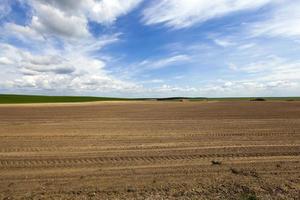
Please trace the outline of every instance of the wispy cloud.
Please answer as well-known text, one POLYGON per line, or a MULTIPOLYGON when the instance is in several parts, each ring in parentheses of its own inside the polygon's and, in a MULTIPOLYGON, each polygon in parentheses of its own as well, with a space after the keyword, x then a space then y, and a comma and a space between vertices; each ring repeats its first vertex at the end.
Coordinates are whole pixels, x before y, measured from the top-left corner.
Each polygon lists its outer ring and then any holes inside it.
POLYGON ((299 2, 288 0, 276 7, 268 17, 267 15, 267 19, 261 22, 258 22, 251 26, 250 28, 253 36, 257 36, 262 35, 276 37, 276 36, 285 37, 300 37, 300 6, 299 2))
POLYGON ((10 0, 2 0, 2 2, 0 4, 0 19, 5 17, 9 14, 11 10, 10 3, 11 3, 10 0))
POLYGON ((163 0, 161 1, 155 1, 147 8, 143 12, 143 21, 148 25, 159 24, 163 24, 169 27, 177 29, 189 27, 197 23, 200 23, 214 18, 223 16, 235 12, 244 10, 255 9, 265 5, 273 1, 269 0, 254 0, 250 1, 238 0, 217 0, 213 1, 209 0, 184 0, 186 1, 178 0, 163 0))
POLYGON ((222 39, 214 39, 214 42, 218 45, 222 47, 226 47, 234 45, 234 43, 230 41, 222 39))
POLYGON ((139 67, 143 67, 146 69, 159 69, 176 65, 184 63, 191 61, 191 58, 187 55, 175 55, 173 56, 172 56, 155 60, 145 60, 139 63, 138 65, 139 67))

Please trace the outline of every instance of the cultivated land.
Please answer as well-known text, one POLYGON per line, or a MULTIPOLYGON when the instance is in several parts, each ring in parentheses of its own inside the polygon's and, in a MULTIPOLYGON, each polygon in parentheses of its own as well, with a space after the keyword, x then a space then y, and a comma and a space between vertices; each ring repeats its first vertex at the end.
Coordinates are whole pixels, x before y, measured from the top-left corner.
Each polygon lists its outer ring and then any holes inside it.
POLYGON ((264 102, 246 101, 207 101, 191 102, 145 101, 115 102, 101 102, 74 104, 56 104, 0 105, 0 199, 145 199, 290 199, 300 199, 300 101, 268 101, 264 102))
MULTIPOLYGON (((197 97, 193 98, 183 97, 159 98, 125 98, 103 97, 81 96, 50 96, 28 95, 5 94, 0 94, 0 104, 12 104, 45 103, 66 103, 76 102, 78 103, 83 102, 87 102, 110 101, 145 101, 149 100, 168 101, 179 101, 183 100, 196 101, 244 101, 254 100, 258 99, 254 97, 252 98, 213 98, 197 97)), ((266 100, 279 101, 300 101, 300 97, 262 97, 266 100)))

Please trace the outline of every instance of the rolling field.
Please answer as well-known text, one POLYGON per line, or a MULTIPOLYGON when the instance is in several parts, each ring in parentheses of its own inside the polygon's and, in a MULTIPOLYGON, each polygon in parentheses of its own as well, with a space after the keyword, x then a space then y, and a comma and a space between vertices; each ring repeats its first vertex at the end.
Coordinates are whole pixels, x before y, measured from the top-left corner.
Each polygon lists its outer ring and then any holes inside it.
POLYGON ((100 102, 73 104, 50 104, 0 105, 0 199, 246 199, 300 199, 300 101, 267 101, 263 102, 247 101, 227 101, 194 101, 186 102, 150 101, 130 101, 100 102))

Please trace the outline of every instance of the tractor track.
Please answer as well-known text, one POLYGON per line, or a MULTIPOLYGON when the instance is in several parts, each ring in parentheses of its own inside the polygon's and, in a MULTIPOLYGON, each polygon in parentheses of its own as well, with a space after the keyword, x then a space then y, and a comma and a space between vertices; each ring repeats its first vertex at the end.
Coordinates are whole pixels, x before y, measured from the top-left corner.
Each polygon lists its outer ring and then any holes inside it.
POLYGON ((59 159, 55 158, 45 158, 17 159, 0 159, 0 168, 10 168, 8 169, 17 168, 44 168, 63 167, 61 168, 70 167, 76 167, 98 165, 103 165, 107 164, 120 166, 120 165, 124 164, 126 165, 131 164, 133 165, 137 163, 147 163, 151 165, 151 163, 163 163, 177 161, 195 160, 204 159, 231 159, 249 157, 253 158, 260 157, 290 156, 300 156, 300 150, 296 150, 294 151, 266 152, 255 153, 257 152, 241 153, 219 153, 203 154, 169 155, 163 155, 141 156, 132 156, 96 157, 98 156, 93 157, 69 158, 63 158, 59 159))

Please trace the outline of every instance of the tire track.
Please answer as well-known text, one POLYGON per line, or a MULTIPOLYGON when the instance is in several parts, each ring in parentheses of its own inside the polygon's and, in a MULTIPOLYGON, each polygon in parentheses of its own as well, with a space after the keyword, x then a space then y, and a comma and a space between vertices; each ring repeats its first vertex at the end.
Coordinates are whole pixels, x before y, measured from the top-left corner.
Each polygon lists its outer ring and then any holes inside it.
MULTIPOLYGON (((214 139, 222 138, 223 140, 227 138, 237 137, 249 137, 249 141, 253 137, 275 137, 278 141, 280 137, 292 137, 294 138, 300 135, 300 131, 282 132, 272 132, 264 132, 242 133, 197 133, 173 135, 153 136, 140 136, 133 141, 139 143, 143 143, 146 141, 149 143, 153 143, 164 140, 169 141, 170 138, 173 142, 180 141, 185 142, 194 141, 204 141, 214 139)), ((92 144, 119 143, 125 145, 132 142, 131 138, 134 136, 130 135, 123 137, 125 136, 115 136, 115 138, 109 138, 107 139, 102 136, 97 137, 93 136, 80 136, 76 135, 76 136, 17 136, 0 136, 1 140, 4 140, 8 142, 11 140, 12 146, 16 141, 20 141, 34 143, 38 143, 42 141, 51 141, 55 144, 59 141, 65 140, 69 140, 70 145, 74 142, 82 140, 87 143, 89 142, 92 144)), ((32 152, 53 151, 57 151, 62 150, 66 147, 52 146, 47 147, 12 147, 0 148, 0 153, 11 152, 32 152)))
POLYGON ((59 159, 55 158, 47 158, 19 159, 0 159, 0 168, 10 168, 8 169, 17 168, 51 168, 60 167, 64 168, 69 167, 77 167, 97 165, 103 165, 107 164, 114 165, 132 165, 140 163, 146 163, 150 165, 157 162, 164 163, 179 161, 187 161, 203 159, 210 159, 214 158, 225 159, 235 159, 249 157, 254 158, 263 157, 286 156, 300 156, 300 151, 283 151, 279 152, 259 152, 237 153, 222 153, 200 154, 174 155, 167 155, 145 156, 125 156, 103 157, 93 157, 71 158, 63 158, 59 159))
MULTIPOLYGON (((195 153, 202 154, 206 152, 211 153, 223 152, 230 153, 240 152, 263 151, 272 151, 276 152, 285 151, 300 151, 300 144, 268 145, 269 144, 255 145, 245 145, 241 146, 235 145, 231 146, 225 145, 227 146, 199 146, 199 144, 195 144, 189 147, 177 145, 171 146, 155 146, 125 147, 109 147, 103 148, 95 147, 83 148, 79 147, 75 148, 74 146, 66 147, 49 147, 41 148, 43 147, 26 148, 12 149, 1 152, 0 157, 5 158, 13 157, 15 158, 20 157, 24 157, 24 155, 18 155, 10 153, 17 153, 22 150, 25 153, 29 152, 34 153, 42 153, 40 154, 30 154, 35 156, 52 155, 50 156, 56 155, 58 151, 60 154, 72 156, 72 155, 81 156, 90 156, 93 154, 106 154, 106 155, 110 154, 114 155, 115 154, 120 154, 136 153, 153 154, 153 153, 162 155, 171 153, 176 154, 191 154, 195 153)), ((31 156, 30 155, 25 156, 31 156)))
MULTIPOLYGON (((294 176, 300 173, 299 168, 300 170, 299 161, 284 160, 291 163, 288 168, 274 168, 276 163, 271 165, 267 165, 263 162, 256 165, 255 169, 248 166, 237 164, 224 165, 217 167, 211 167, 211 165, 193 164, 188 163, 186 164, 179 163, 175 164, 168 164, 160 166, 150 166, 144 165, 132 167, 133 166, 124 166, 119 168, 115 167, 109 167, 104 170, 94 170, 87 172, 86 176, 88 176, 90 181, 92 179, 97 180, 104 177, 114 178, 118 178, 120 172, 124 176, 132 176, 132 170, 134 170, 134 176, 155 176, 159 175, 160 177, 165 175, 168 176, 191 175, 195 174, 205 176, 215 173, 230 173, 230 167, 234 167, 245 170, 246 172, 255 170, 259 175, 273 175, 284 174, 289 175, 289 174, 294 176)), ((76 180, 82 175, 77 173, 65 174, 51 174, 53 175, 46 174, 42 177, 33 175, 24 177, 16 176, 8 176, 4 178, 0 178, 0 182, 5 183, 9 180, 20 181, 18 182, 38 181, 53 180, 54 176, 56 181, 60 180, 60 179, 65 181, 76 180)))
POLYGON ((100 139, 103 141, 107 141, 116 139, 117 141, 121 141, 129 138, 138 137, 134 139, 141 139, 164 138, 170 138, 168 137, 176 138, 197 137, 201 136, 202 137, 221 137, 244 136, 277 136, 284 135, 282 136, 293 135, 300 135, 300 129, 295 127, 288 129, 267 130, 255 129, 255 127, 250 128, 252 129, 247 130, 239 128, 236 130, 233 129, 229 130, 224 130, 224 129, 220 132, 214 131, 210 129, 201 129, 197 131, 190 130, 191 133, 181 133, 183 134, 178 133, 178 129, 174 129, 174 131, 166 129, 166 132, 159 135, 150 135, 150 138, 148 135, 132 134, 127 134, 129 135, 124 134, 120 135, 121 134, 113 135, 99 135, 95 134, 89 135, 82 135, 78 134, 72 135, 66 135, 62 134, 56 135, 43 135, 45 136, 37 135, 28 135, 24 136, 20 135, 13 135, 1 133, 0 138, 3 139, 13 139, 13 140, 22 138, 28 140, 40 140, 47 139, 45 140, 54 139, 100 139), (123 139, 118 139, 121 137, 123 139))

